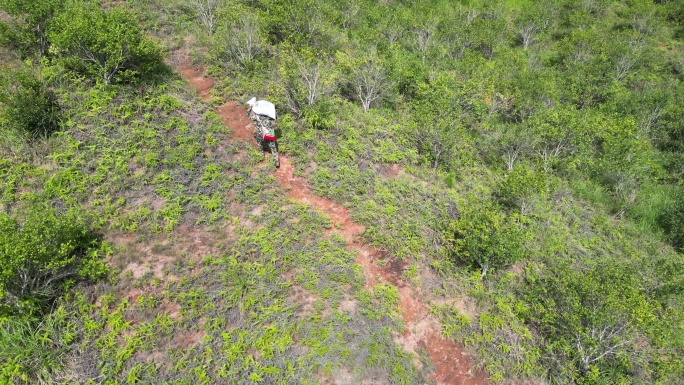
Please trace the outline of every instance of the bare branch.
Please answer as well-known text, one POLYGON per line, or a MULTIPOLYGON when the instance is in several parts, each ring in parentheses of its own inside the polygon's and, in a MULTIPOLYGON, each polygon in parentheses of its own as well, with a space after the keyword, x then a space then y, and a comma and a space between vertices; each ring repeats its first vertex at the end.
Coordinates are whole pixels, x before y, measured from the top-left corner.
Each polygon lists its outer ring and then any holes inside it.
POLYGON ((199 17, 201 22, 206 26, 210 35, 213 34, 216 24, 217 19, 216 17, 216 13, 219 8, 222 4, 224 0, 192 0, 191 3, 197 13, 199 17))
POLYGON ((522 42, 524 50, 527 50, 541 30, 536 23, 532 22, 527 23, 516 26, 516 31, 520 40, 522 42))
POLYGON ((353 77, 352 81, 357 95, 362 104, 364 112, 368 112, 372 103, 383 96, 389 86, 384 69, 377 63, 373 60, 369 60, 353 70, 353 77))
POLYGON ((229 41, 229 51, 231 56, 241 67, 245 68, 262 52, 263 43, 259 34, 259 25, 257 19, 250 15, 245 15, 234 25, 230 32, 229 41))

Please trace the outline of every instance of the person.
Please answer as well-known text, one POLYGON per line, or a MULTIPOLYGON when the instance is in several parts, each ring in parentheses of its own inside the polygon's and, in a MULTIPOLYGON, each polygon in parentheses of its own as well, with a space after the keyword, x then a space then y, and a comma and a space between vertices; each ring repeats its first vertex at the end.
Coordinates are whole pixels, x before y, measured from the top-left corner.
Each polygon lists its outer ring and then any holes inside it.
POLYGON ((280 165, 277 147, 275 132, 272 126, 272 121, 275 120, 276 116, 275 106, 270 102, 263 100, 257 101, 256 97, 254 97, 247 102, 249 107, 247 111, 247 115, 255 123, 255 138, 262 151, 267 144, 274 158, 277 169, 280 165))

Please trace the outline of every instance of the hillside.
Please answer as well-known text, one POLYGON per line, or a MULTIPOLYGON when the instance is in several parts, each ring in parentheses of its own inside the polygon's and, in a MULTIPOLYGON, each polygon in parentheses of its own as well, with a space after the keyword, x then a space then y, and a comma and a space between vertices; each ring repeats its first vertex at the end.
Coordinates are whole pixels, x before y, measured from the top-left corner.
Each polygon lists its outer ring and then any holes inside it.
POLYGON ((356 384, 570 384, 679 384, 684 376, 684 209, 682 139, 684 125, 684 3, 680 1, 460 1, 172 0, 87 2, 0 0, 0 383, 212 384, 229 383, 356 384), (253 96, 275 102, 281 167, 275 168, 271 155, 258 149, 244 103, 253 96))

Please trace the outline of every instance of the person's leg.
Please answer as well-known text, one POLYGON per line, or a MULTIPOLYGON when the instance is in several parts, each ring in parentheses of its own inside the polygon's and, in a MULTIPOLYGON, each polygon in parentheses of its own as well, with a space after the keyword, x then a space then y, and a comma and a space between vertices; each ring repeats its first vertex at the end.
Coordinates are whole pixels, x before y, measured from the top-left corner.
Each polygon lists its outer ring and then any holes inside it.
POLYGON ((269 145, 272 155, 273 155, 276 168, 278 168, 280 167, 279 156, 277 146, 277 142, 275 141, 269 141, 269 145))

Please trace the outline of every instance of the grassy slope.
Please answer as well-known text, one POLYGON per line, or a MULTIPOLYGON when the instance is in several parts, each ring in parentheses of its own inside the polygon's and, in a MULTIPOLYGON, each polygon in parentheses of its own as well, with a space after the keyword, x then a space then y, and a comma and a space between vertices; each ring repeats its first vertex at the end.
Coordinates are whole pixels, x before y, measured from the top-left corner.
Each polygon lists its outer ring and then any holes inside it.
POLYGON ((392 334, 402 331, 396 288, 389 286, 370 291, 364 289, 364 279, 344 241, 323 231, 331 226, 329 219, 307 207, 289 200, 277 186, 270 165, 261 164, 261 155, 249 145, 228 140, 229 131, 183 81, 172 77, 163 85, 149 85, 139 92, 121 88, 98 89, 72 82, 57 89, 66 115, 65 132, 37 157, 7 154, 2 163, 3 205, 7 211, 30 199, 47 199, 63 209, 84 211, 115 249, 109 263, 118 270, 109 283, 81 288, 63 302, 61 314, 66 310, 72 341, 78 341, 67 357, 66 368, 52 378, 71 383, 93 379, 100 381, 186 384, 228 382, 316 383, 341 374, 350 382, 371 381, 406 383, 424 382, 430 367, 420 372, 410 358, 394 343, 392 334))
POLYGON ((33 186, 68 206, 84 205, 98 214, 98 223, 118 247, 111 261, 124 270, 114 285, 104 285, 86 293, 86 298, 70 305, 83 339, 66 374, 70 380, 95 377, 98 371, 107 379, 140 380, 144 382, 211 383, 223 380, 315 383, 342 368, 353 383, 362 378, 391 378, 400 383, 412 383, 421 376, 408 357, 393 342, 391 333, 402 329, 398 322, 396 289, 370 292, 363 289, 363 278, 341 240, 322 235, 330 220, 303 206, 289 202, 275 184, 269 167, 253 163, 260 159, 250 147, 227 141, 225 130, 208 109, 181 88, 183 83, 175 82, 170 89, 148 89, 143 95, 90 91, 80 101, 85 108, 73 111, 73 126, 64 137, 64 147, 55 151, 55 163, 35 169, 51 168, 33 186), (187 248, 198 237, 202 249, 187 248), (95 361, 92 366, 79 364, 87 358, 95 361))
MULTIPOLYGON (((0 166, 5 211, 38 195, 68 209, 86 208, 95 215, 93 221, 116 247, 110 263, 123 271, 109 283, 81 289, 63 303, 79 342, 61 375, 67 383, 89 378, 126 382, 214 383, 226 378, 247 383, 259 381, 313 383, 329 378, 348 378, 351 383, 367 380, 419 383, 426 380, 429 364, 421 371, 393 341, 392 332, 400 331, 396 290, 389 286, 369 293, 342 240, 325 234, 331 223, 317 212, 288 200, 278 187, 270 169, 258 163, 261 156, 247 146, 226 140, 229 134, 209 107, 193 95, 179 78, 162 85, 152 85, 139 92, 115 88, 100 90, 65 81, 58 91, 67 110, 66 132, 36 156, 6 154, 0 166)), ((406 274, 435 295, 435 312, 443 316, 446 334, 475 347, 480 354, 479 363, 497 378, 535 378, 543 375, 540 348, 533 332, 520 320, 526 305, 514 294, 548 259, 630 254, 636 262, 652 265, 659 263, 652 255, 667 256, 674 252, 650 236, 572 196, 571 190, 560 181, 554 198, 538 207, 535 220, 528 223, 533 237, 527 244, 530 261, 495 273, 491 279, 481 280, 467 269, 445 268, 439 254, 440 232, 434 225, 453 214, 452 206, 470 204, 489 194, 497 179, 485 166, 473 165, 459 169, 455 188, 446 190, 442 176, 419 166, 415 156, 393 133, 399 122, 379 111, 359 115, 359 108, 344 104, 339 114, 343 123, 327 133, 299 127, 283 130, 282 149, 296 158, 299 172, 307 177, 314 191, 351 207, 353 217, 366 226, 365 240, 411 262, 406 274), (425 274, 431 263, 441 275, 425 274)))

